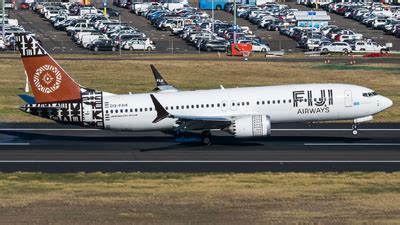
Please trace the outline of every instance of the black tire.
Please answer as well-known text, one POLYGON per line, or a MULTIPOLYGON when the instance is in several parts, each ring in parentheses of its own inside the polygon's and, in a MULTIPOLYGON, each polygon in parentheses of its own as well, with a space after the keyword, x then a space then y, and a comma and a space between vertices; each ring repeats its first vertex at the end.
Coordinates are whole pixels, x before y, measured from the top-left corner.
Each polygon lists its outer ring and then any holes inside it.
POLYGON ((365 51, 367 50, 363 48, 361 49, 359 50, 361 51, 365 51))
POLYGON ((200 136, 201 136, 201 143, 204 145, 211 145, 211 135, 210 131, 206 130, 207 131, 203 131, 200 136))
POLYGON ((149 47, 148 46, 147 51, 152 51, 152 49, 153 48, 149 47))
POLYGON ((222 6, 221 5, 217 5, 216 8, 216 10, 222 10, 222 6))
POLYGON ((99 51, 99 49, 96 45, 96 47, 94 47, 94 51, 97 52, 99 51))
POLYGON ((266 48, 263 48, 262 47, 261 52, 265 53, 266 52, 266 48))
POLYGON ((329 52, 329 50, 325 48, 324 49, 323 47, 322 52, 327 53, 329 52))
POLYGON ((348 49, 344 48, 346 49, 343 49, 343 53, 346 54, 350 53, 349 52, 348 49))

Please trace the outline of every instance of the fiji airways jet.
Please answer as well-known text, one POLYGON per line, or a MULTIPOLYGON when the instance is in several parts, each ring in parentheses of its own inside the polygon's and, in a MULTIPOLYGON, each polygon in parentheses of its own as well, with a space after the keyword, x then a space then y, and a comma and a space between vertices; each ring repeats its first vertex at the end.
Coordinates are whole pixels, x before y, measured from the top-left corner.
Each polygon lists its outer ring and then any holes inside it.
POLYGON ((357 134, 357 124, 372 119, 374 115, 392 106, 392 101, 368 88, 346 84, 306 84, 236 88, 207 90, 181 91, 166 83, 155 67, 151 66, 157 85, 156 89, 150 93, 119 95, 99 91, 84 87, 75 82, 47 53, 31 35, 16 36, 17 43, 22 59, 34 96, 20 95, 27 103, 20 108, 27 113, 54 120, 59 123, 77 125, 108 130, 135 131, 146 131, 157 130, 182 135, 187 131, 201 130, 201 141, 205 144, 210 143, 211 130, 223 130, 232 134, 236 137, 257 137, 271 135, 271 124, 279 123, 315 121, 353 120, 353 134, 357 134))

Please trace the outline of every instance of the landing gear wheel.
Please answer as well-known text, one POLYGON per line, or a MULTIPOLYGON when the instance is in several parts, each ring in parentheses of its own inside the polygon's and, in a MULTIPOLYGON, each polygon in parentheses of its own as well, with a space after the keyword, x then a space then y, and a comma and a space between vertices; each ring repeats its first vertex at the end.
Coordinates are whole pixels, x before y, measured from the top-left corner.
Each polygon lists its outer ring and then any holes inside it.
POLYGON ((207 145, 211 145, 211 135, 210 131, 206 130, 207 131, 203 131, 201 134, 201 140, 202 144, 207 145))
POLYGON ((357 126, 358 125, 354 124, 352 126, 352 133, 355 137, 358 133, 358 131, 357 126))

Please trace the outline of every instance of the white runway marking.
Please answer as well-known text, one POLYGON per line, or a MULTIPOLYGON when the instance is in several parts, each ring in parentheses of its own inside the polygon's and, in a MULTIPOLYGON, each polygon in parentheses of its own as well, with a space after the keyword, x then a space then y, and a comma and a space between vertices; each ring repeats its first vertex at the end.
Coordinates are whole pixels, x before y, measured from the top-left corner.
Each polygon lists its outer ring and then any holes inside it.
POLYGON ((304 143, 305 146, 400 146, 400 143, 304 143))
MULTIPOLYGON (((352 131, 352 129, 351 128, 345 129, 323 129, 312 128, 308 129, 270 129, 273 131, 352 131)), ((358 131, 400 131, 400 129, 358 129, 358 131)))
MULTIPOLYGON (((97 131, 101 131, 101 129, 91 129, 71 128, 0 128, 0 131, 97 131)), ((311 128, 307 129, 270 129, 273 131, 350 131, 353 130, 349 128, 347 129, 325 129, 311 128)), ((400 131, 400 129, 358 129, 358 131, 400 131)))
POLYGON ((30 143, 0 143, 0 146, 23 146, 30 145, 30 143))
POLYGON ((159 160, 161 161, 153 160, 136 160, 138 161, 130 160, 0 160, 0 163, 400 163, 400 160, 314 160, 316 161, 310 160, 286 160, 282 161, 278 160, 275 161, 271 160, 259 160, 255 161, 249 160, 208 160, 210 161, 204 160, 159 160))
POLYGON ((57 128, 0 128, 0 131, 94 131, 99 130, 100 132, 100 129, 87 129, 73 128, 69 129, 57 128))

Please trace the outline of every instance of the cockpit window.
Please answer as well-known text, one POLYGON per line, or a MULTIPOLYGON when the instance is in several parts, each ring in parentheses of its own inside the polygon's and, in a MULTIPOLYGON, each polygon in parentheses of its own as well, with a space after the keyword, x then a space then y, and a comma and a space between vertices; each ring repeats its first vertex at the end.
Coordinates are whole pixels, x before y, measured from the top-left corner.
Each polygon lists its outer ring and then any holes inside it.
POLYGON ((363 97, 372 97, 378 95, 376 92, 371 92, 367 93, 363 93, 363 95, 362 93, 363 97))

